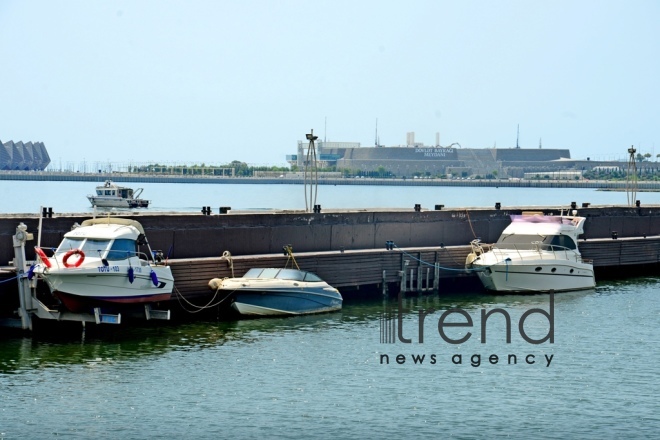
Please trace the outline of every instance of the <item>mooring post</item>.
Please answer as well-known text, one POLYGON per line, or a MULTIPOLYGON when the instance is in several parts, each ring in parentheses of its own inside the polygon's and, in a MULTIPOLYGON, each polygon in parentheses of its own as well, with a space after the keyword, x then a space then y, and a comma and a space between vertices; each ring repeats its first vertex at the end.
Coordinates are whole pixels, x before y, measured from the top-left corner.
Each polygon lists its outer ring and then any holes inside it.
POLYGON ((400 288, 400 292, 405 293, 406 293, 407 289, 407 273, 406 269, 409 263, 409 261, 408 260, 404 260, 402 266, 401 275, 400 288))
POLYGON ((26 265, 25 248, 26 240, 33 240, 33 235, 27 232, 27 226, 21 222, 17 227, 15 235, 13 237, 14 256, 13 264, 16 269, 18 283, 19 301, 19 308, 18 313, 21 318, 22 329, 27 330, 32 330, 32 325, 30 312, 33 308, 31 292, 29 285, 29 281, 25 272, 26 265))
POLYGON ((426 278, 424 290, 426 291, 430 290, 429 285, 429 279, 430 269, 427 265, 426 270, 426 278))
POLYGON ((383 270, 382 273, 382 295, 385 296, 387 295, 387 287, 386 274, 386 270, 383 270))
POLYGON ((439 291, 439 267, 440 269, 439 263, 436 262, 434 265, 434 271, 433 288, 435 294, 439 291))

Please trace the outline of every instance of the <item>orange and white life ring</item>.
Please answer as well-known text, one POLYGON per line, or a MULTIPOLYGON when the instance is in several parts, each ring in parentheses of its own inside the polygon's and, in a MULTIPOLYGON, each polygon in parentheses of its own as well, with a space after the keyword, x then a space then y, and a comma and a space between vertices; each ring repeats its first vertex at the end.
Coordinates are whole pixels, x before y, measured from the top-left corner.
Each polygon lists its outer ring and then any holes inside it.
POLYGON ((73 267, 79 267, 85 259, 85 255, 83 251, 79 249, 74 249, 69 251, 64 255, 63 260, 63 265, 68 268, 73 267), (78 256, 78 258, 76 262, 72 264, 68 264, 68 259, 74 254, 78 256))
POLYGON ((43 250, 39 247, 35 247, 35 251, 36 253, 43 263, 47 268, 51 268, 52 266, 51 262, 50 261, 43 250))

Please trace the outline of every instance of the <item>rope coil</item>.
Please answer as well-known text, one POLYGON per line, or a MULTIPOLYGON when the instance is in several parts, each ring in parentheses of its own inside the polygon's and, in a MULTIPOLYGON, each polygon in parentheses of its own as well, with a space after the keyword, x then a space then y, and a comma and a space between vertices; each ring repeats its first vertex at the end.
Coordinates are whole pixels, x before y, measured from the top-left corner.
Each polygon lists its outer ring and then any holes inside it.
POLYGON ((221 256, 221 260, 226 260, 228 265, 229 266, 231 270, 232 278, 235 277, 234 274, 234 270, 233 261, 231 253, 227 250, 225 250, 221 256))

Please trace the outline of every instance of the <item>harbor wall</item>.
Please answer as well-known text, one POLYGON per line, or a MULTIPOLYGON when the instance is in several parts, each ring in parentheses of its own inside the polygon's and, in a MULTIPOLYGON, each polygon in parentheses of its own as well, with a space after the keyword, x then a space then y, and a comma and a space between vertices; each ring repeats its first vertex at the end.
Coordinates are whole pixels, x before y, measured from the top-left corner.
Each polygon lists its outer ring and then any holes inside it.
MULTIPOLYGON (((399 247, 453 246, 466 245, 476 237, 485 243, 495 242, 504 228, 510 223, 510 215, 532 210, 549 214, 560 214, 558 209, 534 207, 503 208, 498 210, 482 208, 426 210, 358 210, 309 213, 300 211, 254 212, 235 212, 207 215, 200 213, 129 213, 120 217, 137 219, 143 226, 153 250, 161 250, 170 258, 199 258, 220 256, 225 250, 236 256, 281 253, 284 245, 292 245, 294 252, 315 252, 374 249, 385 248, 385 241, 392 241, 399 247)), ((618 238, 660 235, 660 206, 632 207, 598 206, 578 209, 578 214, 586 217, 584 239, 609 238, 615 232, 618 238)), ((19 223, 24 223, 35 236, 26 249, 28 259, 34 259, 34 248, 37 244, 38 216, 30 214, 0 214, 0 266, 7 264, 13 258, 12 237, 19 223)), ((79 223, 92 216, 84 214, 57 215, 42 219, 41 247, 54 249, 74 223, 79 223)))

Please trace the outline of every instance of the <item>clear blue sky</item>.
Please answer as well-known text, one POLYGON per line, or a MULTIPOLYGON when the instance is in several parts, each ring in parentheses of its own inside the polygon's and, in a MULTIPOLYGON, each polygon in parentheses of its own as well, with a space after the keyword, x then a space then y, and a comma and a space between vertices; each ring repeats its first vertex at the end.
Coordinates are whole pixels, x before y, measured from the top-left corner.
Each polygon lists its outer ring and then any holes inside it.
POLYGON ((377 119, 380 143, 387 146, 405 144, 407 132, 415 132, 415 141, 433 144, 438 131, 442 145, 458 142, 464 147, 515 147, 518 123, 521 147, 535 148, 570 148, 573 158, 623 159, 630 144, 643 153, 660 154, 660 2, 653 0, 591 1, 452 1, 322 0, 116 1, 0 0, 0 141, 44 141, 53 161, 172 162, 225 163, 235 159, 254 164, 282 165, 310 129, 330 141, 360 142, 364 146, 373 146, 377 119))

